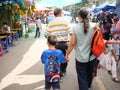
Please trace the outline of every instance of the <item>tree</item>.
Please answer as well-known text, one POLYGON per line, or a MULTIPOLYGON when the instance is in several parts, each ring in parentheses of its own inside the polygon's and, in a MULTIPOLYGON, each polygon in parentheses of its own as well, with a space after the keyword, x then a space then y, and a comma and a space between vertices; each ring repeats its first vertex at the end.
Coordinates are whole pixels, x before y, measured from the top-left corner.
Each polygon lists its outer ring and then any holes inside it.
POLYGON ((115 0, 108 0, 110 4, 111 3, 112 4, 115 0))
MULTIPOLYGON (((83 0, 81 1, 83 2, 72 5, 64 7, 63 9, 67 11, 71 12, 71 16, 74 18, 76 18, 79 10, 81 9, 79 8, 85 7, 92 8, 92 5, 96 4, 94 5, 98 6, 99 6, 99 5, 104 3, 106 0, 83 0)), ((114 0, 109 0, 112 1, 114 0)))
POLYGON ((64 7, 63 9, 67 11, 71 12, 71 16, 74 18, 76 18, 79 10, 81 9, 79 8, 86 6, 89 2, 89 0, 83 0, 81 1, 83 2, 72 5, 64 7))

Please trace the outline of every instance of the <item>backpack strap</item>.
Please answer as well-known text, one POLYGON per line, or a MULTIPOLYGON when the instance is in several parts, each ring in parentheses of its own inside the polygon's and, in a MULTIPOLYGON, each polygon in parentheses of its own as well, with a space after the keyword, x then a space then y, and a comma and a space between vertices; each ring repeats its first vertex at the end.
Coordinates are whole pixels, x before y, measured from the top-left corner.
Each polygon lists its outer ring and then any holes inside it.
MULTIPOLYGON (((92 34, 92 38, 91 49, 93 48, 93 46, 96 36, 99 32, 98 31, 98 27, 99 26, 95 25, 95 28, 92 34)), ((87 61, 90 61, 90 57, 91 57, 93 53, 92 53, 92 49, 90 53, 89 56, 89 60, 87 61)))

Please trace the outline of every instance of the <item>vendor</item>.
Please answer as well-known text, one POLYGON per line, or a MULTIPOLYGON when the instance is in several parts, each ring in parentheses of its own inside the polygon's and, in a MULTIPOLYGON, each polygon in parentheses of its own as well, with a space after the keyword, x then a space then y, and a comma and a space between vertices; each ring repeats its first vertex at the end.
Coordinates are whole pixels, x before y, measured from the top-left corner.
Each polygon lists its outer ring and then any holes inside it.
POLYGON ((3 22, 3 25, 1 31, 3 32, 7 32, 5 33, 10 32, 10 26, 8 26, 7 22, 3 22))
POLYGON ((6 43, 10 46, 13 46, 13 38, 11 34, 10 32, 9 34, 10 30, 10 26, 8 26, 7 22, 3 22, 3 25, 1 31, 3 33, 0 33, 0 36, 5 36, 6 34, 7 38, 4 38, 0 40, 3 42, 8 42, 6 43))

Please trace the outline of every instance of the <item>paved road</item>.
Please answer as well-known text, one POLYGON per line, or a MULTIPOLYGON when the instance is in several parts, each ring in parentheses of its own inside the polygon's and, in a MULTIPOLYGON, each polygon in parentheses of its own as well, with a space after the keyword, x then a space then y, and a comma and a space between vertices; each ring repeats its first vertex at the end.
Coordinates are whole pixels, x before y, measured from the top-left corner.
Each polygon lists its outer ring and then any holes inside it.
MULTIPOLYGON (((41 53, 44 49, 47 49, 46 41, 47 40, 43 38, 41 39, 35 39, 32 37, 26 39, 24 38, 22 39, 17 42, 15 42, 15 46, 9 48, 9 52, 0 57, 0 90, 44 90, 44 81, 43 66, 40 61, 40 57, 41 53)), ((74 51, 73 51, 70 56, 70 61, 67 69, 67 73, 65 77, 63 77, 63 81, 61 84, 61 90, 78 90, 77 80, 75 68, 74 53, 74 51)), ((99 70, 98 73, 98 77, 95 78, 93 82, 92 86, 90 90, 119 90, 120 88, 120 84, 117 84, 111 81, 110 76, 104 71, 106 70, 99 70)), ((119 76, 120 78, 120 68, 118 71, 119 76)))
MULTIPOLYGON (((43 66, 40 61, 40 57, 41 53, 44 49, 47 49, 46 40, 47 39, 39 39, 30 38, 26 39, 23 39, 17 42, 16 42, 15 46, 9 48, 9 52, 0 57, 0 90, 44 90, 44 81, 43 66)), ((72 54, 71 60, 69 63, 67 70, 67 75, 63 78, 63 82, 61 84, 61 90, 78 90, 76 75, 75 69, 74 58, 74 51, 72 54)))

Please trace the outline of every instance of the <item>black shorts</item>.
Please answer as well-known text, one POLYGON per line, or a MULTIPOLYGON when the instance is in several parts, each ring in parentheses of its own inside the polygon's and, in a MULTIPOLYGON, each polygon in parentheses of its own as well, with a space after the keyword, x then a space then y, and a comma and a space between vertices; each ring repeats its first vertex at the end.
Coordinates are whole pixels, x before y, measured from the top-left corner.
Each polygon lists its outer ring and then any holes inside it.
POLYGON ((55 82, 51 82, 45 81, 45 88, 46 90, 51 88, 52 87, 54 89, 60 90, 60 85, 59 81, 55 82))
POLYGON ((65 56, 66 52, 66 51, 68 47, 67 42, 58 42, 58 43, 55 47, 57 48, 55 49, 60 49, 63 53, 65 56))

